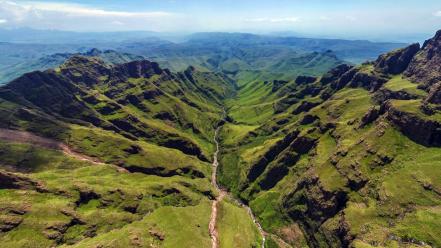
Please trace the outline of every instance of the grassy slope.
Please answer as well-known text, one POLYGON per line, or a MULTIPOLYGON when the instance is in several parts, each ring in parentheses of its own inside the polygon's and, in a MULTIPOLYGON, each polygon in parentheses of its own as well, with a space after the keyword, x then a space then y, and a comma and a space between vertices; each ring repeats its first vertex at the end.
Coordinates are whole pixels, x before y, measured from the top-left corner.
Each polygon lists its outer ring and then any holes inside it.
MULTIPOLYGON (((0 172, 9 171, 38 182, 44 190, 24 186, 14 189, 8 186, 0 188, 0 228, 9 228, 0 234, 0 241, 7 247, 47 247, 69 245, 81 247, 101 246, 108 247, 209 247, 211 243, 208 231, 208 224, 211 211, 211 200, 215 193, 210 183, 211 167, 209 163, 175 149, 160 145, 165 134, 190 140, 200 148, 206 157, 211 157, 213 150, 212 137, 214 133, 213 128, 220 118, 221 111, 220 103, 230 92, 231 83, 220 75, 189 70, 185 76, 171 78, 163 75, 113 84, 105 84, 106 77, 100 78, 100 82, 92 87, 80 85, 81 92, 73 95, 74 100, 83 108, 77 118, 62 118, 63 112, 56 105, 36 107, 31 97, 24 104, 21 98, 11 98, 7 90, 3 91, 5 98, 0 98, 0 116, 3 128, 21 129, 62 141, 78 152, 95 158, 107 164, 98 165, 68 157, 59 151, 23 144, 0 142, 0 172), (129 120, 128 116, 133 116, 149 128, 149 138, 132 137, 123 132, 115 132, 85 123, 83 118, 85 114, 92 115, 107 123, 119 119, 129 120), (125 97, 142 95, 147 90, 159 92, 155 99, 145 99, 139 104, 124 104, 125 97), (145 168, 142 173, 120 172, 117 168, 145 168), (170 116, 175 120, 164 120, 157 116, 161 113, 170 116), (108 106, 116 109, 108 111, 108 106)), ((56 93, 48 94, 46 90, 52 88, 51 84, 46 84, 29 90, 45 98, 64 97, 65 88, 53 88, 56 93)), ((224 215, 240 215, 242 219, 248 218, 247 228, 252 228, 249 217, 234 207, 225 210, 224 215)), ((75 69, 88 70, 88 66, 74 65, 75 69)))
POLYGON ((218 227, 220 242, 220 247, 258 247, 261 242, 261 238, 260 234, 255 225, 249 216, 247 211, 243 208, 228 200, 223 200, 220 204, 218 220, 218 227))
MULTIPOLYGON (((357 128, 360 119, 375 104, 368 91, 358 88, 345 88, 307 113, 319 117, 321 123, 335 122, 336 127, 330 136, 329 132, 320 135, 314 149, 289 166, 289 172, 271 190, 262 190, 257 185, 252 186, 257 192, 250 197, 241 193, 242 197, 249 197, 250 204, 266 230, 274 233, 296 247, 306 245, 305 239, 300 235, 296 235, 299 231, 288 216, 286 206, 282 207, 282 202, 301 180, 315 175, 324 189, 333 192, 347 192, 348 198, 346 205, 341 211, 348 226, 356 247, 384 246, 391 247, 407 245, 412 246, 422 246, 423 242, 436 246, 440 245, 439 234, 439 195, 429 188, 437 189, 441 187, 438 173, 441 163, 439 157, 441 148, 428 148, 415 143, 407 138, 384 119, 378 121, 363 128, 357 128), (368 181, 368 186, 359 190, 351 189, 348 185, 349 180, 358 180, 360 176, 368 181), (382 166, 378 161, 386 156, 394 159, 382 166), (339 153, 344 155, 334 166, 331 162, 339 153)), ((230 106, 228 115, 235 121, 227 124, 222 135, 224 142, 223 158, 220 177, 222 183, 238 194, 243 183, 247 181, 246 176, 251 165, 255 163, 271 145, 296 129, 305 132, 313 127, 309 124, 303 126, 298 122, 306 113, 297 115, 289 114, 299 104, 288 105, 282 113, 275 113, 273 104, 284 97, 271 92, 271 84, 265 85, 251 80, 241 84, 236 98, 226 103, 230 106), (287 119, 282 126, 277 128, 277 120, 287 119), (252 139, 247 139, 253 131, 252 139)), ((397 75, 383 86, 392 91, 405 91, 420 98, 428 94, 416 88, 416 84, 410 82, 397 75)), ((418 107, 421 100, 393 100, 392 104, 403 111, 417 115, 424 119, 439 120, 438 113, 428 117, 418 107)), ((319 228, 324 235, 329 235, 338 225, 339 215, 335 215, 326 220, 319 228)), ((324 242, 322 237, 316 235, 317 242, 324 242)), ((311 97, 306 95, 305 100, 317 101, 311 97)), ((367 71, 373 68, 360 68, 367 71)), ((271 241, 268 245, 276 245, 271 241)))

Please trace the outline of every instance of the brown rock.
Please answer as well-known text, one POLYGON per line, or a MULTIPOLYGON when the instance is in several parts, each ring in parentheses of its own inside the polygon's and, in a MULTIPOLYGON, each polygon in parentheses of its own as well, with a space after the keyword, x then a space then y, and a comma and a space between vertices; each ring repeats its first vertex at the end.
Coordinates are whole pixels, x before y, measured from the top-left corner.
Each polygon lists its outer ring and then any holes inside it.
POLYGON ((405 48, 399 49, 386 54, 382 55, 376 60, 375 65, 375 69, 383 73, 390 74, 398 74, 402 73, 406 69, 416 53, 420 50, 420 44, 416 43, 405 48))

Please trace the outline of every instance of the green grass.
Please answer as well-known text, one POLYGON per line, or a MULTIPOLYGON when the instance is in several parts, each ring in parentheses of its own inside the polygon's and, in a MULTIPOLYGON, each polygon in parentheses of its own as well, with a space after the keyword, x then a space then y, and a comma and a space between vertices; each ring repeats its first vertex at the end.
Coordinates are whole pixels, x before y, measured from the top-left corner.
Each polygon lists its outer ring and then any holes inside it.
POLYGON ((392 91, 404 91, 410 94, 422 97, 426 96, 427 94, 426 92, 422 90, 417 88, 418 84, 410 82, 409 80, 405 79, 404 79, 402 75, 399 75, 395 76, 387 82, 384 86, 386 88, 392 91))
POLYGON ((236 205, 226 200, 222 200, 219 205, 218 220, 218 228, 220 243, 220 247, 226 248, 233 247, 259 247, 261 240, 260 233, 245 209, 236 205))
POLYGON ((241 141, 249 132, 254 130, 259 126, 243 125, 236 125, 228 123, 222 127, 222 135, 221 133, 222 144, 225 146, 234 145, 241 141))
POLYGON ((74 247, 93 247, 97 246, 114 247, 171 247, 210 247, 211 241, 208 232, 208 222, 211 209, 211 205, 209 201, 205 201, 196 206, 180 208, 166 207, 159 208, 141 220, 134 222, 119 229, 98 236, 91 239, 87 239, 73 246, 74 247))

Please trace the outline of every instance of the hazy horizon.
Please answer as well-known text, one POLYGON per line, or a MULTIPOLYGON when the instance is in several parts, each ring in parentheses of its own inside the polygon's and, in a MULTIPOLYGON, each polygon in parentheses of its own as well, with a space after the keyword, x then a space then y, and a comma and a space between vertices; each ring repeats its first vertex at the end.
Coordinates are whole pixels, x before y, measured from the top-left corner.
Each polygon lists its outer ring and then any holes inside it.
POLYGON ((184 1, 174 0, 165 1, 153 0, 133 0, 129 1, 111 0, 107 1, 97 0, 19 1, 15 0, 0 0, 0 29, 31 28, 33 29, 88 32, 154 31, 152 32, 187 34, 199 32, 238 32, 262 34, 272 34, 311 37, 354 39, 366 39, 376 41, 400 41, 405 42, 420 41, 429 37, 437 30, 441 28, 441 2, 432 0, 420 1, 370 1, 364 0, 356 2, 345 0, 334 0, 328 1, 320 0, 306 1, 302 0, 292 1, 283 0, 276 3, 262 0, 252 1, 248 0, 236 1, 227 0, 202 2, 195 0, 184 1))

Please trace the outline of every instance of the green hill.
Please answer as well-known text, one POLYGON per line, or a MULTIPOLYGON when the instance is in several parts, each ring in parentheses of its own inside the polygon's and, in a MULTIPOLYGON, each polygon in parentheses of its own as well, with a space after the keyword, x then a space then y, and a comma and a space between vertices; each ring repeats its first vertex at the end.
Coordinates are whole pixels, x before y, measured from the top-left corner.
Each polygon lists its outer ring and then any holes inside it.
POLYGON ((194 58, 198 63, 179 72, 161 68, 157 62, 141 60, 112 65, 96 56, 73 56, 55 69, 28 73, 0 88, 0 242, 6 247, 211 247, 209 227, 216 201, 216 225, 220 247, 257 247, 262 240, 259 225, 265 230, 265 247, 441 247, 440 205, 441 179, 441 100, 440 87, 441 31, 421 47, 417 43, 382 55, 375 61, 356 66, 343 64, 329 51, 310 53, 287 52, 285 48, 250 49, 227 49, 218 57, 187 57, 181 61, 184 65, 194 58), (221 191, 211 181, 213 156, 216 152, 215 131, 219 132, 219 163, 217 182, 232 194, 221 191), (252 220, 248 205, 258 222, 252 220), (219 191, 225 198, 217 197, 219 191))

